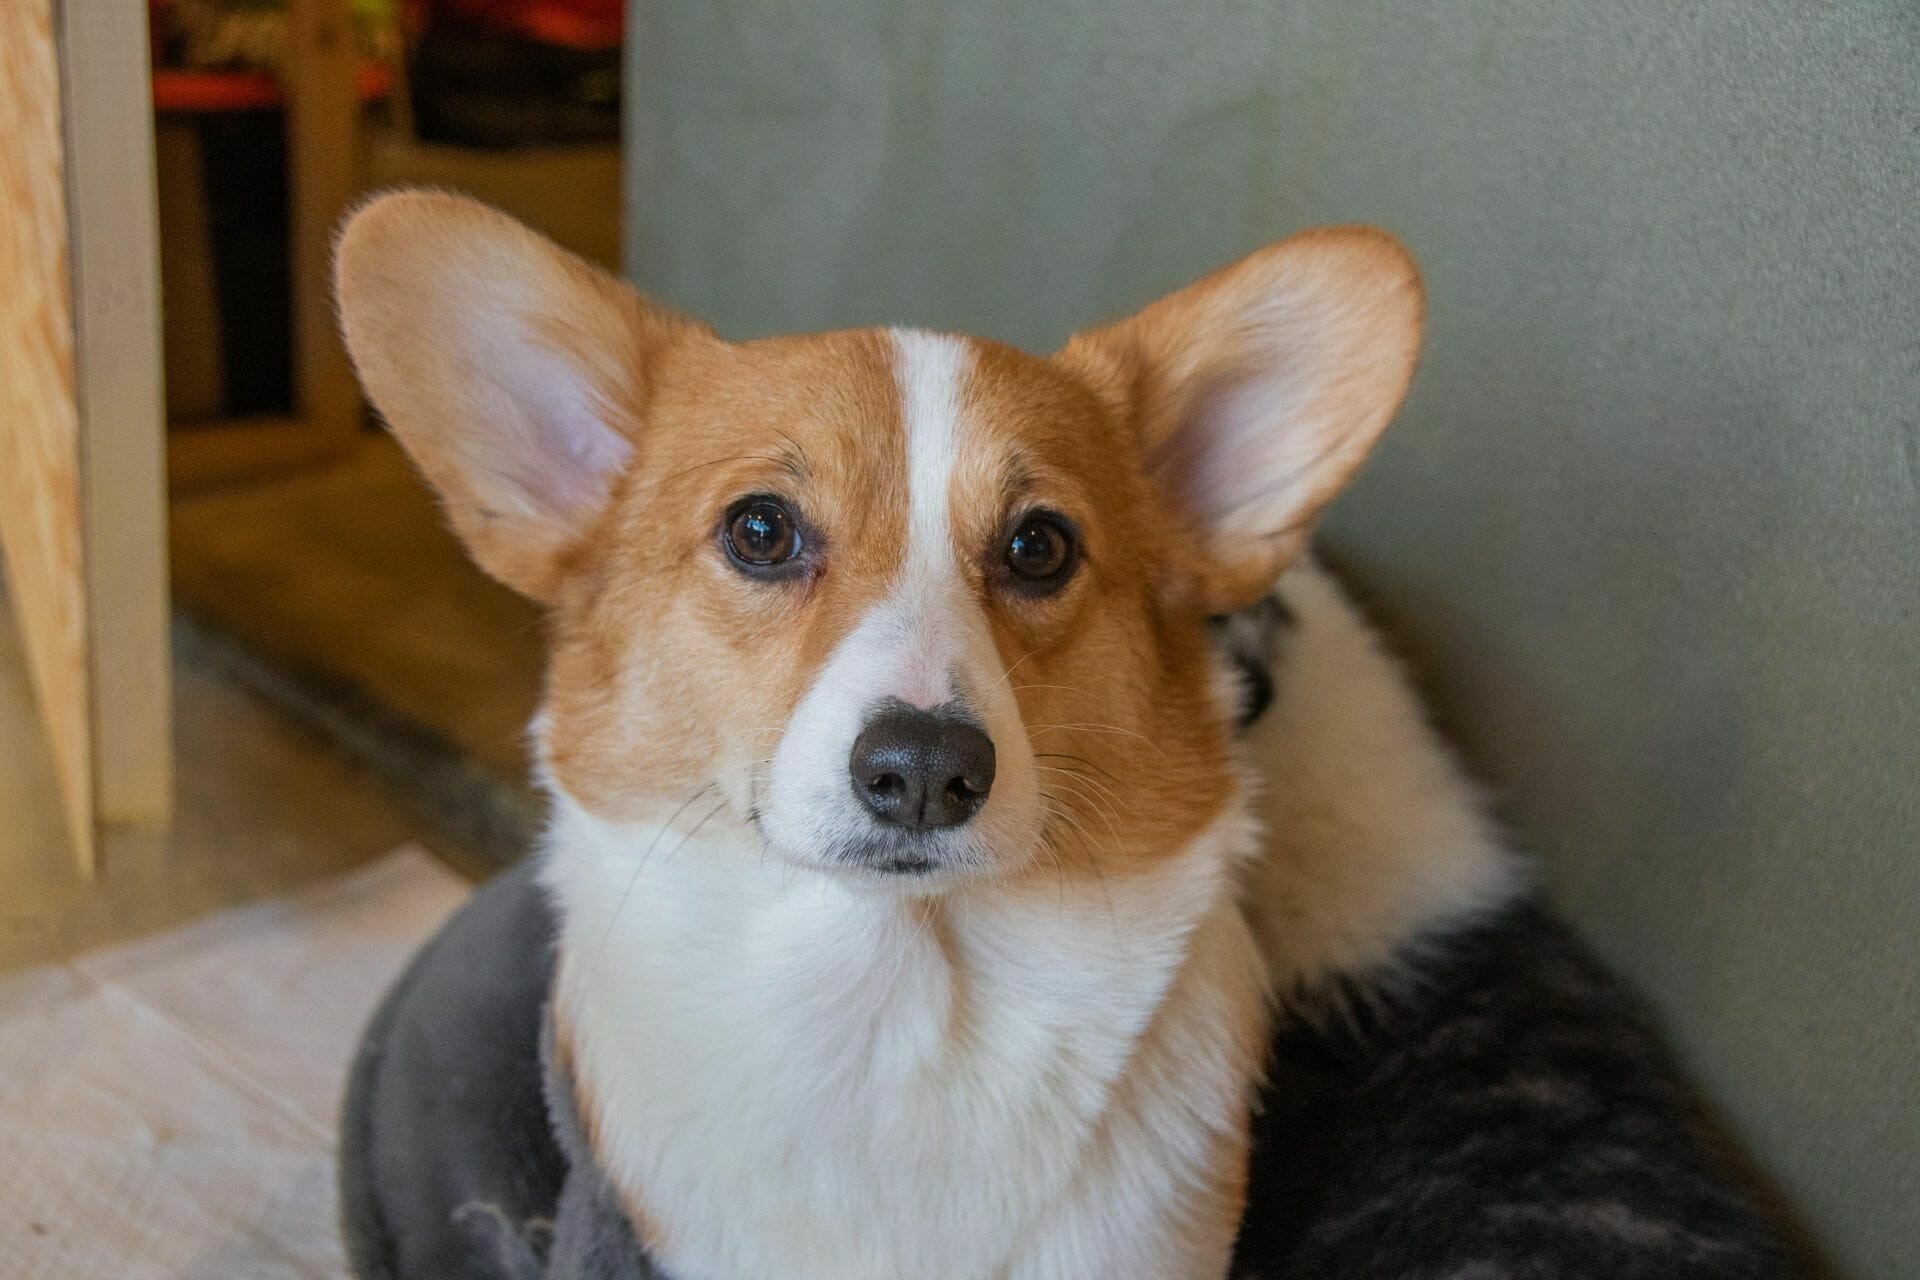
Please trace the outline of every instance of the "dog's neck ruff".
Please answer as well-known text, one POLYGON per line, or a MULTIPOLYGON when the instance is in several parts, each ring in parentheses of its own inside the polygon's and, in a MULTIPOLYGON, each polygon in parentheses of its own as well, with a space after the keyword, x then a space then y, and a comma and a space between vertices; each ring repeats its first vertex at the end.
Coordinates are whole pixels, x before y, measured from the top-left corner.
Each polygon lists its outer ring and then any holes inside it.
POLYGON ((1395 665, 1332 585, 1309 565, 1282 584, 1292 616, 1273 707, 1245 741, 1250 780, 1240 801, 1185 849, 1124 881, 1062 884, 1058 895, 980 885, 931 899, 873 895, 767 855, 748 828, 611 826, 558 794, 542 877, 561 919, 554 1017, 590 1143, 644 1246, 676 1280, 857 1278, 922 1274, 1046 1278, 1219 1276, 1221 1231, 1195 1231, 1241 1126, 1266 1033, 1262 1000, 1357 981, 1376 988, 1434 937, 1510 899, 1520 880, 1395 665))
MULTIPOLYGON (((1230 1024, 1259 1017, 1258 958, 1232 902, 1232 868, 1253 842, 1242 820, 1223 821, 1154 873, 1100 888, 1066 886, 1058 897, 985 888, 956 891, 938 900, 874 896, 817 874, 797 872, 736 843, 694 841, 635 870, 632 831, 612 831, 576 810, 560 813, 546 877, 562 917, 556 1015, 593 1145, 645 1245, 677 1280, 775 1274, 798 1277, 1067 1275, 1069 1241, 1047 1247, 1057 1265, 1009 1271, 1014 1255, 1033 1258, 1050 1207, 1072 1200, 1090 1162, 1150 1117, 1113 1114, 1136 1051, 1170 1004, 1195 1027, 1178 1037, 1184 1047, 1252 1038, 1230 1024), (1210 986, 1238 987, 1237 1000, 1170 999, 1170 990, 1204 965, 1210 986)), ((1180 1103, 1228 1122, 1245 1106, 1243 1062, 1195 1062, 1180 1103)), ((1205 1178, 1211 1125, 1201 1124, 1188 1147, 1156 1157, 1167 1180, 1205 1178)))

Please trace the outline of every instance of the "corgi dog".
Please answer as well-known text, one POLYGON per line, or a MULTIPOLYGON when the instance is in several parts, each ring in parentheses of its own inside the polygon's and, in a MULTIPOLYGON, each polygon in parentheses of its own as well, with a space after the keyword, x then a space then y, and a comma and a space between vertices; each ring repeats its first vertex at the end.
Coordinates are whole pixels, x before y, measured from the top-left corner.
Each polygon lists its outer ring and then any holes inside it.
POLYGON ((1316 518, 1358 468, 1407 392, 1420 343, 1424 297, 1414 261, 1385 232, 1352 226, 1301 232, 1041 357, 971 336, 873 328, 736 343, 649 300, 490 208, 448 194, 397 192, 359 208, 337 245, 344 336, 365 387, 482 568, 548 608, 552 657, 533 742, 552 813, 540 868, 559 934, 549 1032, 594 1156, 644 1251, 674 1280, 974 1280, 1217 1280, 1226 1274, 1247 1191, 1250 1115, 1277 1000, 1387 962, 1426 922, 1501 899, 1512 877, 1470 794, 1358 621, 1303 554, 1316 518), (1228 640, 1290 569, 1287 605, 1315 612, 1302 694, 1245 740, 1235 734, 1245 694, 1228 640))

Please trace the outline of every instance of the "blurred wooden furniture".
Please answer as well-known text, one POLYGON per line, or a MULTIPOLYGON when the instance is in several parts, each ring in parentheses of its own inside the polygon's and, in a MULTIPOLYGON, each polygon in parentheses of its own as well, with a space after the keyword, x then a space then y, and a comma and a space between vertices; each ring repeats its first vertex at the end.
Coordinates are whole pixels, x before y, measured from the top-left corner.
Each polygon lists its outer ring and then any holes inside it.
POLYGON ((285 84, 263 74, 165 74, 156 82, 156 103, 213 109, 270 105, 285 99, 291 242, 294 416, 259 418, 180 427, 167 434, 167 478, 177 487, 221 481, 343 456, 357 444, 362 423, 362 403, 355 379, 335 330, 328 276, 332 229, 358 190, 359 118, 362 91, 383 92, 382 71, 360 67, 348 0, 290 0, 285 84))
POLYGON ((95 871, 103 835, 115 824, 164 825, 171 813, 170 697, 157 256, 145 9, 109 0, 0 0, 0 282, 0 545, 4 546, 10 604, 22 630, 38 706, 51 746, 77 865, 84 875, 95 871))

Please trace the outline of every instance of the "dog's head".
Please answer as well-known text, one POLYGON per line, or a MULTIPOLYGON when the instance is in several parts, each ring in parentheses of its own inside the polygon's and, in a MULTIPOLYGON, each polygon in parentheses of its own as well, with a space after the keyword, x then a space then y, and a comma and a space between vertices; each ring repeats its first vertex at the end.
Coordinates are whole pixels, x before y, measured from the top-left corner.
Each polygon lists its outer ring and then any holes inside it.
POLYGON ((735 344, 655 305, 490 208, 444 194, 401 193, 375 200, 354 214, 339 240, 336 280, 347 343, 368 393, 446 504, 453 525, 484 569, 550 608, 553 643, 540 743, 552 784, 609 822, 662 820, 700 795, 757 829, 773 853, 806 867, 925 890, 976 874, 1113 874, 1180 849, 1223 810, 1234 790, 1225 707, 1208 649, 1208 619, 1257 601, 1303 544, 1315 517, 1357 467, 1402 398, 1415 362, 1423 306, 1416 268, 1390 236, 1358 227, 1303 232, 1041 358, 988 341, 911 331, 861 330, 735 344))

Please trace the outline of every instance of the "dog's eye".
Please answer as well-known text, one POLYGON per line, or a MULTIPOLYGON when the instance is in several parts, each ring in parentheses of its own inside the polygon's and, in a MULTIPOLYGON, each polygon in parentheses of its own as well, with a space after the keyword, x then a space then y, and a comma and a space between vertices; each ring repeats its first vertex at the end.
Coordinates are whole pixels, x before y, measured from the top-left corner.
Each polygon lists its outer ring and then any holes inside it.
POLYGON ((796 521, 786 507, 774 499, 760 497, 743 500, 730 510, 725 527, 725 540, 728 552, 741 565, 750 569, 764 569, 785 563, 799 553, 802 544, 796 521))
POLYGON ((1071 528, 1063 519, 1050 513, 1036 512, 1022 517, 1007 540, 1004 553, 1004 562, 1016 579, 1029 589, 1047 589, 1063 583, 1074 567, 1075 545, 1071 528))

